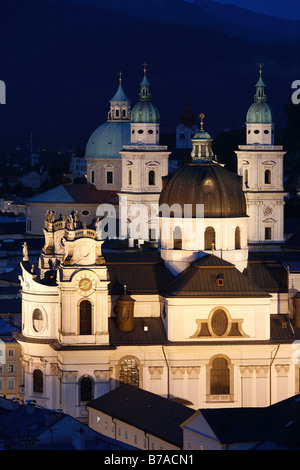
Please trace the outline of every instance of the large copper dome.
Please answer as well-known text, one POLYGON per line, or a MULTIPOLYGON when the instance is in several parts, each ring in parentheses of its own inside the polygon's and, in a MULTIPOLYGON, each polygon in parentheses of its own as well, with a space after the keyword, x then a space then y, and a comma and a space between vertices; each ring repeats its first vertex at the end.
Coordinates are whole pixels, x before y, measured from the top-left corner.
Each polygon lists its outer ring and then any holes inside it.
POLYGON ((246 203, 241 184, 241 178, 221 165, 212 161, 201 161, 187 164, 178 169, 174 174, 164 179, 164 186, 160 196, 159 205, 166 204, 170 207, 174 204, 178 205, 178 212, 175 205, 174 217, 178 217, 184 213, 184 205, 188 204, 192 205, 192 216, 196 217, 197 214, 196 209, 196 204, 204 204, 204 218, 218 218, 243 217, 247 216, 246 211, 246 203))

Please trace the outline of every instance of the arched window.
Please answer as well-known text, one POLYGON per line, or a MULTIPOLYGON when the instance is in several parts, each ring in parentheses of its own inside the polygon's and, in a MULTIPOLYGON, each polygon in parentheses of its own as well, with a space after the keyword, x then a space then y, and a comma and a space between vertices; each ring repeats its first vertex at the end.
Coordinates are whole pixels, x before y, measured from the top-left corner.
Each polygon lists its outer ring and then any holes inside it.
POLYGON ((88 402, 92 400, 93 398, 93 383, 91 378, 89 377, 82 377, 79 383, 79 394, 80 402, 88 402))
POLYGON ((210 373, 210 394, 215 395, 213 394, 221 395, 230 393, 230 373, 228 361, 222 357, 217 357, 212 361, 210 373))
POLYGON ((248 171, 249 170, 245 169, 244 174, 244 183, 247 188, 248 186, 248 171))
POLYGON ((134 386, 139 387, 139 367, 137 361, 133 358, 124 358, 120 365, 119 380, 124 384, 129 384, 134 386))
POLYGON ((271 184, 271 171, 267 169, 266 171, 265 169, 265 184, 271 184))
POLYGON ((128 185, 132 185, 132 172, 133 171, 129 170, 128 175, 128 185))
POLYGON ((79 326, 80 324, 79 333, 81 335, 91 335, 92 333, 92 306, 90 301, 88 300, 84 300, 80 302, 79 313, 79 326))
POLYGON ((33 392, 36 393, 43 393, 43 374, 41 370, 37 369, 36 368, 33 372, 33 392))
POLYGON ((182 232, 180 227, 178 226, 176 226, 173 233, 173 249, 180 250, 182 249, 182 232))
POLYGON ((207 227, 205 231, 204 238, 205 251, 206 250, 213 250, 216 248, 216 244, 215 231, 213 227, 207 227))
POLYGON ((235 234, 235 249, 241 249, 241 232, 240 227, 236 227, 235 234))
POLYGON ((152 170, 150 170, 148 176, 148 184, 151 185, 155 185, 155 172, 152 170))

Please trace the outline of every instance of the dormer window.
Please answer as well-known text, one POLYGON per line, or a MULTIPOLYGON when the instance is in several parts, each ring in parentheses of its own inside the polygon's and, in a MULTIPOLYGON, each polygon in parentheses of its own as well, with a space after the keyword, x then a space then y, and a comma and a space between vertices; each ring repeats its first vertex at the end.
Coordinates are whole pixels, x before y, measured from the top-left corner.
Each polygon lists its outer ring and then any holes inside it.
POLYGON ((219 287, 224 286, 224 275, 221 273, 219 273, 217 277, 217 284, 219 287))

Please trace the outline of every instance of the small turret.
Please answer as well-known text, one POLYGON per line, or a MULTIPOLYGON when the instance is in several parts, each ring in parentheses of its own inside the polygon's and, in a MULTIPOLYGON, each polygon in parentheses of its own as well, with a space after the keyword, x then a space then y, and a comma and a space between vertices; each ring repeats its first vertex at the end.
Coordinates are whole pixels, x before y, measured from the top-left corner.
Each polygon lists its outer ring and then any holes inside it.
POLYGON ((117 326, 120 331, 132 331, 134 328, 134 304, 135 300, 131 296, 126 293, 126 285, 124 285, 124 294, 120 296, 116 302, 117 326))

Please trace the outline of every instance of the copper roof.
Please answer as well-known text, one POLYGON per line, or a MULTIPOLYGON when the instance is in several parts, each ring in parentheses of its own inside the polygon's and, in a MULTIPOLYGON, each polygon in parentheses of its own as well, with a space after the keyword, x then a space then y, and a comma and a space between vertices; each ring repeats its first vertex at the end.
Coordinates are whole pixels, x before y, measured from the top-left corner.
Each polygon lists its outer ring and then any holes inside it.
POLYGON ((166 297, 256 297, 269 297, 269 294, 262 290, 244 275, 232 264, 213 255, 208 255, 193 263, 184 271, 177 276, 161 293, 166 297), (223 279, 223 285, 219 285, 218 278, 221 275, 223 279))
POLYGON ((192 205, 192 217, 197 217, 196 205, 204 204, 204 217, 209 218, 246 217, 246 203, 239 176, 231 172, 221 165, 213 162, 198 163, 185 164, 177 170, 173 175, 164 180, 165 184, 160 196, 159 205, 166 204, 170 207, 176 204, 180 206, 180 215, 175 211, 174 217, 183 216, 182 213, 185 204, 192 205), (205 184, 206 181, 210 183, 206 188, 205 184))

